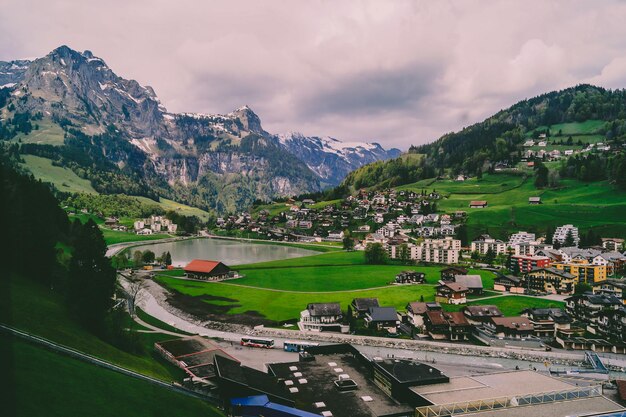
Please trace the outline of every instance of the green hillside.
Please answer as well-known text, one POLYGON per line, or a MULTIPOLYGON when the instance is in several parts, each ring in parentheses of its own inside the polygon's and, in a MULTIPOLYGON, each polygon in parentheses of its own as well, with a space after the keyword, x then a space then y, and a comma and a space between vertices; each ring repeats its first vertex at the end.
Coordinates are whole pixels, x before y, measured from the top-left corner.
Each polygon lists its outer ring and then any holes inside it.
POLYGON ((0 343, 3 355, 9 355, 11 362, 8 368, 3 368, 3 379, 9 390, 8 401, 3 402, 2 408, 5 414, 16 417, 36 416, 63 417, 78 415, 87 415, 95 417, 115 417, 126 415, 132 410, 132 416, 157 416, 180 415, 191 417, 205 417, 222 416, 220 412, 203 401, 178 394, 161 387, 74 359, 16 339, 0 333, 0 343))
POLYGON ((23 166, 31 172, 35 178, 45 182, 49 182, 57 189, 63 192, 96 194, 97 192, 92 186, 89 180, 81 178, 68 168, 53 165, 52 160, 32 155, 23 155, 22 157, 25 161, 23 166))
POLYGON ((509 234, 522 230, 533 232, 544 233, 549 226, 573 223, 585 231, 592 227, 600 236, 626 236, 626 191, 619 189, 605 181, 586 183, 576 180, 561 180, 559 188, 539 190, 534 186, 532 177, 527 177, 496 173, 486 175, 481 179, 473 179, 462 182, 443 180, 421 181, 417 183, 404 185, 398 189, 419 191, 423 190, 430 191, 435 190, 443 195, 437 203, 439 211, 451 213, 458 210, 467 211, 468 236, 472 238, 487 231, 495 237, 506 238, 509 234), (469 203, 473 200, 486 200, 489 207, 482 209, 469 209, 469 203), (542 205, 529 205, 528 199, 535 196, 541 197, 542 205))
MULTIPOLYGON (((409 184, 430 178, 441 177, 453 178, 460 173, 472 177, 490 170, 499 162, 513 166, 522 161, 525 150, 581 150, 589 144, 603 142, 610 145, 612 150, 621 149, 626 141, 626 90, 609 90, 589 85, 579 85, 565 90, 550 92, 515 104, 507 109, 501 111, 483 121, 464 128, 460 131, 446 134, 432 143, 410 147, 408 154, 417 157, 409 167, 406 154, 396 159, 367 165, 356 170, 349 175, 338 189, 343 196, 360 187, 374 188, 378 189, 409 184), (540 138, 548 143, 546 147, 524 147, 525 141, 540 138)), ((581 174, 580 170, 563 170, 562 177, 591 180, 603 179, 616 182, 626 190, 626 181, 620 181, 626 169, 624 151, 594 155, 593 161, 578 161, 578 165, 588 165, 588 172, 581 174), (593 172, 592 178, 585 178, 589 171, 593 172)))

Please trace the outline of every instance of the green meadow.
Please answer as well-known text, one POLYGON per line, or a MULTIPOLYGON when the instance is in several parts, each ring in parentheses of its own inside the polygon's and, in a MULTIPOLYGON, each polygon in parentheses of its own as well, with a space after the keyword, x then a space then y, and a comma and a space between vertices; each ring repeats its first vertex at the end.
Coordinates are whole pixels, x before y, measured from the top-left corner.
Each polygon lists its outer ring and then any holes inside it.
POLYGON ((428 191, 436 190, 443 195, 437 203, 439 211, 451 213, 458 210, 466 211, 468 215, 467 225, 470 239, 486 231, 498 238, 507 238, 510 234, 520 230, 540 233, 544 233, 548 227, 571 223, 581 228, 583 232, 592 227, 596 233, 608 236, 607 233, 618 237, 626 236, 626 222, 624 216, 626 212, 626 193, 605 181, 589 183, 569 179, 561 180, 559 189, 539 190, 534 187, 532 176, 524 180, 522 175, 497 174, 485 175, 482 180, 473 179, 463 182, 447 180, 432 181, 427 188, 424 182, 406 185, 398 188, 418 191, 424 189, 428 191), (486 200, 489 207, 482 209, 469 209, 469 203, 474 200, 486 200), (542 205, 528 205, 528 199, 535 196, 541 197, 542 205))
MULTIPOLYGON (((470 301, 465 305, 494 305, 498 307, 504 316, 518 316, 524 309, 533 307, 540 308, 564 308, 565 304, 564 302, 556 301, 525 296, 508 295, 477 301, 470 301)), ((443 309, 447 311, 460 311, 464 305, 443 305, 443 309)))
POLYGON ((127 414, 132 410, 132 416, 155 416, 182 415, 192 417, 215 417, 224 415, 213 407, 198 399, 188 397, 137 379, 72 358, 57 353, 0 333, 0 350, 5 358, 9 355, 11 361, 8 368, 3 368, 3 379, 6 384, 4 389, 8 389, 7 401, 3 403, 2 408, 7 415, 18 417, 34 416, 63 417, 77 415, 87 415, 97 417, 116 417, 127 414))
POLYGON ((25 162, 23 165, 31 172, 36 179, 53 184, 55 188, 62 192, 81 193, 98 194, 92 186, 89 180, 81 178, 68 168, 56 166, 52 164, 52 160, 32 155, 21 155, 25 162))
POLYGON ((63 295, 56 290, 20 277, 4 277, 0 282, 0 291, 8 295, 0 305, 0 322, 78 350, 143 374, 167 381, 177 380, 181 377, 180 370, 164 362, 156 360, 153 356, 153 343, 157 341, 171 339, 171 336, 155 333, 140 333, 145 349, 145 353, 141 355, 135 355, 121 350, 109 344, 83 329, 71 316, 65 305, 63 295))
MULTIPOLYGON (((266 319, 278 322, 296 319, 309 302, 339 302, 345 311, 354 297, 377 297, 382 305, 392 306, 403 310, 408 302, 421 300, 422 296, 427 301, 434 300, 435 286, 440 277, 442 266, 398 265, 365 265, 363 252, 331 252, 312 256, 237 266, 233 268, 244 274, 243 278, 221 282, 206 282, 176 279, 177 273, 165 273, 156 277, 157 282, 171 290, 194 297, 209 305, 226 307, 227 311, 223 318, 255 311, 266 319), (397 273, 404 270, 415 270, 426 274, 426 284, 404 285, 391 285, 397 273)), ((488 271, 470 270, 470 273, 482 275, 484 288, 493 288, 494 274, 488 271)))

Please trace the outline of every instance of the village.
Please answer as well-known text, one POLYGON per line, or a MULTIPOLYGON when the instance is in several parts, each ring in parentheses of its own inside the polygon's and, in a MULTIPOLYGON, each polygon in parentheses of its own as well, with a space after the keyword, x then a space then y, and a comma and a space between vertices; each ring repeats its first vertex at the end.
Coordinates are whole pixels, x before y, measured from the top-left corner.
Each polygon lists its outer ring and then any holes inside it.
MULTIPOLYGON (((389 278, 389 284, 401 286, 426 285, 434 286, 434 299, 406 299, 404 309, 379 303, 378 297, 355 298, 348 304, 311 301, 302 307, 297 323, 297 330, 308 332, 329 331, 378 335, 540 349, 556 348, 593 350, 603 352, 626 353, 626 299, 624 274, 626 267, 623 239, 605 237, 597 240, 602 244, 579 248, 583 237, 574 224, 560 225, 550 236, 538 236, 534 233, 519 231, 502 240, 483 234, 463 245, 457 233, 463 226, 468 212, 438 213, 436 205, 441 196, 435 191, 425 192, 387 190, 376 192, 362 191, 355 196, 321 206, 311 199, 287 200, 283 211, 271 216, 268 210, 259 210, 256 219, 247 213, 217 219, 216 229, 200 232, 204 236, 236 231, 260 238, 292 244, 330 244, 339 249, 366 252, 376 246, 383 256, 377 262, 406 266, 405 270, 389 278), (489 304, 489 298, 497 295, 535 297, 540 301, 552 300, 560 302, 559 307, 534 306, 529 301, 513 315, 508 310, 506 315, 495 305, 489 304), (419 268, 439 266, 437 280, 428 275, 419 268), (474 272, 479 269, 493 276, 488 280, 474 272)), ((216 281, 231 280, 244 277, 219 261, 194 260, 183 268, 187 279, 216 281)), ((176 232, 176 225, 160 215, 134 221, 133 230, 138 234, 176 232)), ((480 210, 488 205, 488 201, 471 201, 468 210, 480 210)), ((541 203, 539 197, 529 200, 529 204, 541 203)))

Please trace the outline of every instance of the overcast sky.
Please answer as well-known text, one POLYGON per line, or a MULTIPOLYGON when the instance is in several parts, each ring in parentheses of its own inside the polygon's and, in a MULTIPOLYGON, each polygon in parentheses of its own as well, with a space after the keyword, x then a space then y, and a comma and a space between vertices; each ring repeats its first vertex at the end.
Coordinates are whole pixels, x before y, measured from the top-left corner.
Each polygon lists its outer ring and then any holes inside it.
POLYGON ((344 140, 365 140, 402 148, 431 141, 445 133, 478 121, 515 102, 547 91, 587 82, 610 88, 626 88, 626 2, 610 1, 388 1, 288 1, 80 0, 0 0, 0 60, 40 57, 63 43, 80 51, 87 49, 103 59, 119 75, 153 87, 168 110, 176 112, 226 113, 246 103, 261 117, 265 129, 273 133, 295 130, 310 135, 328 135, 344 140))

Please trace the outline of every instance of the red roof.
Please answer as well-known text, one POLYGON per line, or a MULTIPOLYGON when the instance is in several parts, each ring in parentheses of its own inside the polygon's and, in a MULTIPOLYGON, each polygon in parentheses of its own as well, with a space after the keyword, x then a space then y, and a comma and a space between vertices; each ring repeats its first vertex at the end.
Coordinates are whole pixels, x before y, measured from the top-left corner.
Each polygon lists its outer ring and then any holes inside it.
POLYGON ((470 202, 470 206, 487 205, 487 201, 482 200, 478 200, 476 201, 472 201, 470 202))
POLYGON ((428 318, 433 325, 443 325, 447 324, 447 322, 442 311, 427 311, 426 314, 428 318))
POLYGON ((221 262, 217 261, 206 260, 202 260, 194 259, 189 264, 184 267, 185 272, 208 273, 212 272, 221 262))

